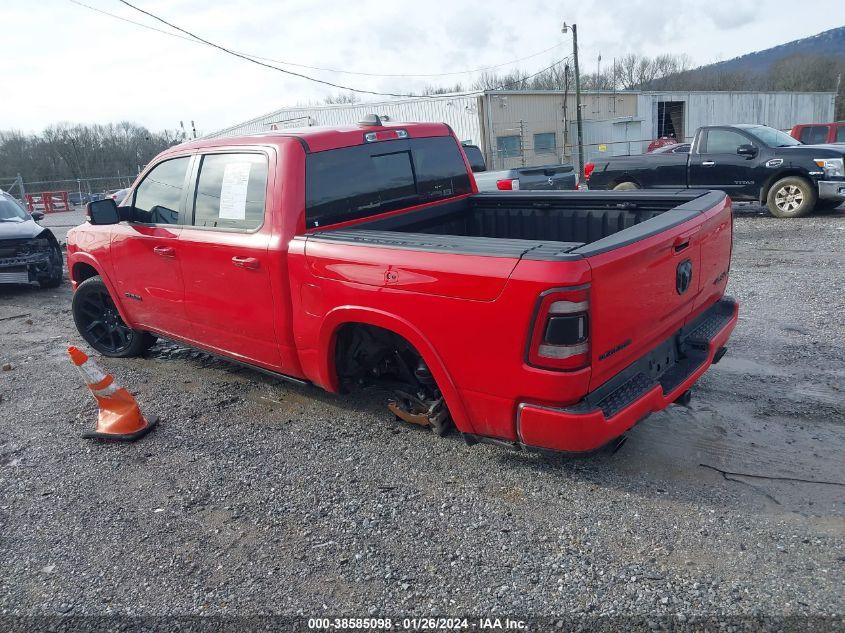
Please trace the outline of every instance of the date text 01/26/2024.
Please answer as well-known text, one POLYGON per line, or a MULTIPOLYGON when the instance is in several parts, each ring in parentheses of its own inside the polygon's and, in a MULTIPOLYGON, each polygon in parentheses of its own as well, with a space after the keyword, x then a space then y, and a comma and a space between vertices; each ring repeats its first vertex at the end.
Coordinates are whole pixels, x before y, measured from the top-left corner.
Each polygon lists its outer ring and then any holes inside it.
POLYGON ((438 618, 434 617, 406 618, 399 620, 388 618, 351 618, 308 618, 308 629, 319 631, 368 630, 389 630, 393 629, 413 631, 460 630, 483 630, 500 631, 511 630, 516 631, 527 630, 527 623, 523 620, 507 618, 438 618))

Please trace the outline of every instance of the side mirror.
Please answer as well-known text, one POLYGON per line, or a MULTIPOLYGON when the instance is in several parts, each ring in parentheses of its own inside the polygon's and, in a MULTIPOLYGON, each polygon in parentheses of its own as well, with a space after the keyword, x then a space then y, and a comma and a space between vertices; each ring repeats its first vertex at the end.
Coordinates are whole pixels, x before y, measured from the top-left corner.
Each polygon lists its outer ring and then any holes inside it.
POLYGON ((114 200, 110 198, 89 202, 86 206, 87 215, 91 224, 98 225, 104 225, 117 224, 120 220, 117 206, 114 200))
POLYGON ((744 156, 749 159, 754 157, 758 154, 758 150, 754 145, 750 144, 746 144, 738 146, 736 153, 741 156, 744 156))
POLYGON ((45 216, 44 212, 38 211, 32 211, 30 215, 31 215, 32 219, 37 222, 42 220, 45 216))

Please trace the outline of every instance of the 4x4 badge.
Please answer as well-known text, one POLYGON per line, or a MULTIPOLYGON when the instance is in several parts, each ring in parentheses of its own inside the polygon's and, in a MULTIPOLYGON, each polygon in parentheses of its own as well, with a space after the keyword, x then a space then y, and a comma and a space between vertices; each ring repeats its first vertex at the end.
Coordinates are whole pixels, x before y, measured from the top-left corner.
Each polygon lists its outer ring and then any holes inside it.
POLYGON ((689 287, 692 281, 693 275, 693 266, 691 260, 687 259, 682 262, 677 266, 676 277, 676 290, 679 295, 683 294, 689 287))

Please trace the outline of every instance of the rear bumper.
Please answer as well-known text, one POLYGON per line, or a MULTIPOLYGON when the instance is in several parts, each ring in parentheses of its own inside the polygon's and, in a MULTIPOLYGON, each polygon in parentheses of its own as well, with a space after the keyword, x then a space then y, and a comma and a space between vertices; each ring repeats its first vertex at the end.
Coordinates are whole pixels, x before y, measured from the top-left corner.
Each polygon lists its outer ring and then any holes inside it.
POLYGON ((597 449, 624 433, 638 422, 652 413, 664 409, 688 390, 714 362, 718 362, 724 347, 738 320, 738 302, 726 296, 690 324, 656 347, 575 405, 563 409, 528 403, 520 403, 517 415, 517 434, 524 447, 569 452, 584 452, 597 449))
POLYGON ((845 179, 840 180, 830 181, 818 181, 818 195, 819 199, 840 199, 845 200, 845 179))

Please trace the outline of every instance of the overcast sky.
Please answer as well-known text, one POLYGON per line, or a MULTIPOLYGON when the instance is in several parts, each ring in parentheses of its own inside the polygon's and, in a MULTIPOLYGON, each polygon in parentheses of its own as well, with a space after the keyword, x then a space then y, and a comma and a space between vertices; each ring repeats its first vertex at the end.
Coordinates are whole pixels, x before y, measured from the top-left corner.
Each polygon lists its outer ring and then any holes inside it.
MULTIPOLYGON (((516 64, 532 73, 571 53, 571 36, 559 33, 562 21, 578 23, 582 72, 595 72, 599 52, 604 64, 629 52, 651 55, 667 52, 688 54, 697 65, 721 60, 804 37, 841 25, 842 0, 812 2, 799 16, 795 1, 775 0, 761 2, 681 0, 673 2, 646 0, 557 1, 526 0, 448 1, 364 0, 325 2, 313 0, 129 0, 133 3, 205 38, 243 52, 289 62, 365 73, 418 74, 463 71, 525 57, 559 44, 558 48, 516 64)), ((0 0, 0 54, 3 84, 0 102, 0 129, 39 131, 51 123, 135 121, 154 129, 175 128, 180 120, 195 120, 201 132, 209 132, 284 106, 320 100, 337 90, 256 66, 214 49, 126 23, 65 0, 0 0)), ((376 91, 399 92, 418 90, 428 83, 471 83, 473 75, 456 75, 434 79, 341 74, 287 66, 296 71, 333 82, 376 91)), ((92 7, 164 30, 171 29, 115 0, 78 0, 92 7)))

